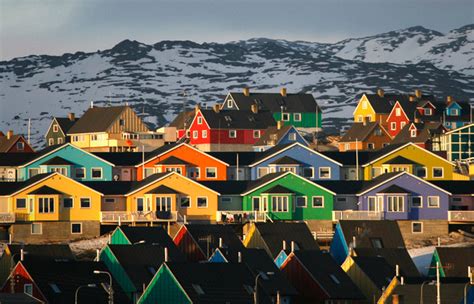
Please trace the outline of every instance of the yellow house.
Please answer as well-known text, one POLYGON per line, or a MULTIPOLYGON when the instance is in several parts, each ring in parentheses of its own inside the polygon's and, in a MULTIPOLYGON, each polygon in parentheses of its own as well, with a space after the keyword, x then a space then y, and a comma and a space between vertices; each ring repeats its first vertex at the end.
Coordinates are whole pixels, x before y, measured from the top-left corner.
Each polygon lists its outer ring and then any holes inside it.
MULTIPOLYGON (((47 241, 95 236, 99 234, 99 222, 102 194, 94 189, 56 172, 40 174, 24 182, 10 183, 10 190, 3 190, 0 194, 0 212, 10 215, 10 234, 14 235, 17 241, 21 240, 28 242, 40 239, 47 241)), ((5 188, 3 184, 0 188, 5 188)))
POLYGON ((384 173, 405 171, 427 180, 467 180, 470 178, 455 172, 455 164, 440 156, 432 152, 412 143, 405 143, 407 144, 390 145, 378 151, 370 161, 362 165, 365 180, 370 180, 384 173))
POLYGON ((363 94, 358 103, 353 113, 354 122, 363 122, 364 120, 370 122, 378 122, 382 124, 385 124, 391 109, 393 105, 391 106, 384 93, 383 90, 379 89, 376 94, 363 94))

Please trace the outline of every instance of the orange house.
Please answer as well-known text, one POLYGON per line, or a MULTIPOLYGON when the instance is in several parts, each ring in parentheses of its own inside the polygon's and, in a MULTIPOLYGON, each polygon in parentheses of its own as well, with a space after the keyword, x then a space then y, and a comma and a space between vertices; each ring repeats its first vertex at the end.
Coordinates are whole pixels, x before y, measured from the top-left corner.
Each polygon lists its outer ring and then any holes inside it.
POLYGON ((227 180, 227 170, 228 164, 212 156, 185 143, 178 144, 166 145, 155 150, 149 154, 143 163, 136 165, 137 171, 137 181, 156 173, 167 172, 176 172, 194 180, 201 181, 223 181, 227 180))

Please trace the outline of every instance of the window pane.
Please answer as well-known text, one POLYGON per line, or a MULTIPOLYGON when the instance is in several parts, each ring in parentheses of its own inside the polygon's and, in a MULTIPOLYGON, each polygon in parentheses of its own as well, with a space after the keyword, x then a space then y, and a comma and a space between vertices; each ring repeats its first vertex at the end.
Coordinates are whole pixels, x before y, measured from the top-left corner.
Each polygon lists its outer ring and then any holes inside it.
POLYGON ((80 200, 81 208, 89 208, 90 206, 90 199, 88 198, 81 198, 80 200))
POLYGON ((181 208, 189 208, 190 206, 190 198, 188 197, 181 197, 180 200, 180 204, 181 208))
POLYGON ((203 207, 201 208, 207 207, 207 198, 205 197, 198 197, 197 200, 197 206, 199 207, 203 207))
POLYGON ((22 198, 18 198, 20 199, 16 199, 16 208, 26 208, 26 199, 22 198))
POLYGON ((319 197, 320 196, 316 197, 313 197, 313 207, 323 207, 323 197, 319 197))

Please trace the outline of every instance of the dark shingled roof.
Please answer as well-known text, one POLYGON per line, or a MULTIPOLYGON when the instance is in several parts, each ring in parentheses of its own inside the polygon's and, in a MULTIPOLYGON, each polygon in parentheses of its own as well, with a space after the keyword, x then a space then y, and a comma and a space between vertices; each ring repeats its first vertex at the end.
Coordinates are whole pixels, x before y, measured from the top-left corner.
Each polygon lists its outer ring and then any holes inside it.
MULTIPOLYGON (((16 134, 15 134, 8 139, 6 135, 4 136, 0 136, 0 153, 4 153, 9 151, 14 144, 24 136, 16 134)), ((28 145, 26 139, 25 141, 25 145, 28 145)))
POLYGON ((382 129, 382 134, 384 129, 378 122, 367 122, 366 124, 362 123, 353 123, 352 125, 341 139, 340 142, 352 142, 356 141, 356 139, 359 141, 364 141, 367 137, 373 133, 376 128, 378 128, 382 129))
POLYGON ((285 144, 277 145, 263 152, 259 152, 257 156, 253 162, 251 164, 257 163, 258 162, 278 152, 283 150, 288 147, 296 143, 287 143, 289 144, 285 144))
POLYGON ((39 194, 48 195, 58 195, 63 194, 63 193, 59 191, 48 186, 41 186, 41 187, 33 191, 28 193, 28 195, 34 194, 35 195, 39 194))
POLYGON ((357 265, 370 279, 377 287, 377 288, 381 290, 387 287, 395 276, 396 274, 395 268, 394 268, 382 257, 372 256, 374 257, 365 257, 356 256, 352 258, 357 265))
POLYGON ((385 164, 402 164, 415 165, 419 165, 418 163, 412 160, 406 158, 402 156, 396 156, 396 157, 389 160, 384 163, 385 164))
POLYGON ((372 239, 380 239, 382 242, 383 248, 404 248, 405 245, 398 225, 396 221, 372 220, 368 221, 356 220, 340 220, 339 224, 344 235, 345 240, 349 247, 353 246, 353 236, 356 236, 356 248, 375 248, 372 243, 372 239))
POLYGON ((129 192, 133 186, 138 182, 130 181, 81 181, 81 183, 88 187, 93 189, 105 195, 123 195, 129 192))
POLYGON ((285 187, 280 185, 275 185, 277 186, 272 187, 264 192, 262 193, 269 194, 283 194, 294 193, 294 191, 289 189, 285 187))
POLYGON ((399 265, 400 274, 405 277, 419 277, 420 273, 415 265, 406 248, 354 248, 355 254, 359 257, 383 257, 390 266, 395 275, 395 271, 396 265, 399 265))
POLYGON ((386 194, 389 193, 399 194, 402 193, 408 193, 406 194, 412 193, 412 192, 404 188, 397 185, 392 185, 390 186, 385 188, 377 192, 380 193, 386 194))
POLYGON ((19 166, 27 163, 32 160, 36 158, 38 153, 0 153, 0 166, 19 166))
MULTIPOLYGON (((93 154, 100 158, 105 160, 117 166, 134 166, 139 164, 142 162, 143 154, 140 152, 94 152, 93 154)), ((145 152, 145 159, 147 159, 149 152, 145 152)))
POLYGON ((56 156, 40 164, 43 165, 74 165, 74 163, 61 157, 57 156, 56 156))
MULTIPOLYGON (((337 151, 323 151, 322 154, 346 166, 355 166, 356 164, 356 152, 354 151, 341 152, 337 151)), ((372 157, 371 156, 375 153, 372 151, 358 151, 359 165, 361 165, 369 161, 372 157)))
POLYGON ((401 143, 399 144, 391 144, 387 146, 377 150, 370 154, 370 158, 366 163, 376 160, 376 159, 386 155, 398 149, 408 143, 401 143))
POLYGON ((40 244, 7 244, 4 253, 5 255, 5 251, 9 251, 11 257, 12 255, 16 262, 20 260, 20 253, 22 248, 25 252, 24 257, 25 260, 31 257, 37 257, 55 259, 60 259, 75 260, 74 254, 72 252, 68 244, 46 244, 48 245, 40 244))
POLYGON ((114 122, 127 107, 128 106, 112 106, 108 107, 97 107, 89 108, 75 124, 70 128, 68 134, 73 134, 95 132, 105 132, 114 122))
POLYGON ((49 176, 55 174, 52 172, 48 173, 45 173, 36 175, 25 181, 19 182, 0 182, 0 196, 13 194, 14 193, 31 185, 49 176))
POLYGON ((272 112, 281 112, 281 107, 283 106, 285 112, 293 113, 312 112, 321 111, 312 94, 301 93, 293 94, 287 94, 283 96, 279 93, 259 93, 250 92, 249 97, 240 92, 230 92, 231 97, 235 102, 240 110, 250 110, 252 104, 257 104, 260 110, 264 110, 272 112))
POLYGON ((147 161, 153 158, 165 153, 178 146, 181 143, 174 143, 170 144, 166 144, 148 153, 145 158, 145 161, 147 161))
POLYGON ((291 157, 287 156, 284 156, 272 162, 271 163, 271 164, 286 165, 299 165, 303 163, 291 157))
POLYGON ((366 299, 359 289, 337 263, 328 252, 316 250, 295 250, 293 253, 312 277, 322 288, 327 294, 330 299, 349 299, 359 300, 366 299))
POLYGON ((0 303, 17 304, 34 304, 39 303, 37 304, 43 303, 43 302, 25 293, 17 293, 13 294, 7 293, 0 293, 0 303))
POLYGON ((298 246, 299 250, 319 250, 319 247, 307 225, 305 223, 283 222, 275 222, 273 223, 255 223, 256 229, 265 243, 269 254, 274 258, 281 252, 283 241, 287 243, 287 248, 290 248, 292 240, 298 246))
POLYGON ((147 194, 177 194, 181 193, 177 191, 164 185, 161 185, 157 187, 148 191, 147 194))
POLYGON ((167 165, 185 165, 189 164, 189 163, 179 158, 174 156, 171 156, 167 158, 163 160, 162 160, 156 164, 167 165))
POLYGON ((210 224, 188 224, 190 225, 185 225, 185 227, 189 233, 197 243, 200 248, 205 255, 208 247, 209 247, 209 257, 214 250, 219 247, 219 239, 221 238, 223 242, 223 247, 228 248, 235 250, 243 250, 244 246, 237 234, 235 230, 230 225, 210 224))
POLYGON ((391 143, 394 144, 402 144, 407 142, 422 143, 428 143, 431 139, 432 135, 437 134, 443 133, 445 130, 441 122, 427 122, 425 123, 414 123, 413 125, 417 128, 417 133, 416 137, 412 137, 410 129, 412 124, 411 123, 407 124, 396 136, 391 143))
POLYGON ((271 112, 263 111, 256 113, 249 111, 244 110, 238 111, 231 110, 227 111, 221 111, 217 114, 214 110, 200 109, 203 116, 210 128, 217 129, 265 129, 271 126, 277 125, 271 112))
POLYGON ((291 126, 282 126, 279 130, 277 126, 271 126, 266 129, 264 133, 254 145, 255 146, 277 145, 285 134, 291 129, 295 127, 291 126))
POLYGON ((179 113, 172 122, 169 123, 169 127, 175 127, 178 129, 184 129, 185 122, 186 123, 186 127, 189 128, 193 119, 195 115, 195 111, 193 110, 189 110, 191 111, 181 112, 179 113))
POLYGON ((317 180, 319 181, 315 181, 315 183, 339 195, 350 194, 356 195, 354 194, 356 194, 363 189, 365 181, 340 180, 336 181, 323 181, 317 180))
POLYGON ((145 241, 145 244, 150 245, 157 244, 161 246, 170 248, 175 247, 173 240, 163 228, 158 226, 149 227, 133 226, 121 226, 116 229, 120 229, 125 235, 129 241, 133 244, 141 241, 145 241))
POLYGON ((219 193, 222 195, 239 195, 245 191, 249 186, 252 182, 250 181, 238 181, 230 180, 228 181, 198 181, 198 183, 219 193))
POLYGON ((288 173, 289 172, 274 172, 276 173, 271 173, 267 174, 259 179, 251 182, 248 184, 248 188, 246 189, 245 193, 251 191, 258 188, 259 187, 272 180, 284 175, 288 173))
POLYGON ((55 118, 57 122, 64 134, 67 134, 70 129, 79 119, 80 118, 74 118, 74 120, 72 120, 67 117, 54 117, 54 120, 55 118))
POLYGON ((468 266, 473 266, 474 256, 474 247, 436 247, 436 251, 438 255, 440 260, 440 264, 443 265, 443 270, 446 277, 467 277, 467 272, 468 266))
POLYGON ((210 155, 230 165, 231 166, 236 166, 237 164, 237 159, 238 157, 239 166, 246 166, 254 162, 257 157, 262 153, 260 152, 206 152, 210 155))
POLYGON ((474 180, 466 181, 455 181, 448 180, 444 181, 431 181, 429 182, 453 194, 467 195, 471 195, 474 194, 474 180))

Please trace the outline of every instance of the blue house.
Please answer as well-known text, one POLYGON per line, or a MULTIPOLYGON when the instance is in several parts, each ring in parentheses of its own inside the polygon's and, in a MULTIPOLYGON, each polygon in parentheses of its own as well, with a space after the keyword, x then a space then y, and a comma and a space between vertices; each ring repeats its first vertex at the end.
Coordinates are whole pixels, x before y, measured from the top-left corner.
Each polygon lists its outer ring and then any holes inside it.
POLYGON ((452 130, 458 128, 462 127, 467 124, 471 123, 472 116, 471 112, 472 110, 469 103, 467 102, 454 101, 450 98, 448 98, 444 113, 444 126, 447 128, 452 130))
POLYGON ((251 180, 255 180, 260 178, 269 173, 290 171, 296 174, 312 180, 339 180, 342 164, 298 142, 276 146, 260 154, 249 166, 251 180))
POLYGON ((254 151, 258 152, 262 152, 267 150, 275 146, 289 144, 297 142, 305 146, 308 146, 308 142, 304 138, 300 132, 292 125, 284 126, 282 121, 278 121, 276 126, 272 126, 266 129, 263 135, 254 145, 254 151))
POLYGON ((83 181, 112 181, 113 177, 112 170, 115 165, 97 156, 72 145, 68 143, 55 147, 49 147, 45 149, 46 153, 39 153, 38 157, 18 167, 18 181, 26 180, 37 174, 51 172, 57 172, 76 180, 83 181))

